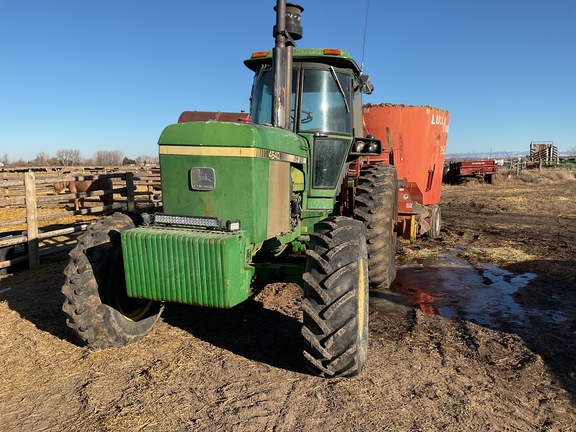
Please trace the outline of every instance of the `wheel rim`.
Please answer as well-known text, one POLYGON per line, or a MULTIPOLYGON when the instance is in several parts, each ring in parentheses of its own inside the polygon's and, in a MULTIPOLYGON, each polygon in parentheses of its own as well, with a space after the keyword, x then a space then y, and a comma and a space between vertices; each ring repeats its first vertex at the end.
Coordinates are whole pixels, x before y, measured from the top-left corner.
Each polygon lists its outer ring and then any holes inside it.
POLYGON ((416 223, 415 216, 411 214, 409 222, 409 231, 408 238, 411 244, 415 241, 416 237, 416 223))
POLYGON ((435 233, 437 236, 440 232, 440 212, 439 208, 434 209, 436 210, 434 214, 434 225, 435 233))
POLYGON ((124 292, 118 295, 117 303, 118 309, 127 320, 132 321, 138 321, 144 318, 148 313, 154 301, 128 297, 128 295, 124 292))
POLYGON ((115 273, 116 277, 114 279, 116 284, 116 288, 112 290, 112 294, 113 304, 110 305, 120 312, 126 320, 135 322, 147 317, 154 302, 153 300, 128 297, 124 275, 124 266, 120 256, 120 259, 115 266, 116 271, 115 273))
POLYGON ((365 286, 364 263, 364 258, 361 256, 359 264, 358 292, 358 327, 359 339, 361 342, 363 337, 364 331, 365 309, 365 286))

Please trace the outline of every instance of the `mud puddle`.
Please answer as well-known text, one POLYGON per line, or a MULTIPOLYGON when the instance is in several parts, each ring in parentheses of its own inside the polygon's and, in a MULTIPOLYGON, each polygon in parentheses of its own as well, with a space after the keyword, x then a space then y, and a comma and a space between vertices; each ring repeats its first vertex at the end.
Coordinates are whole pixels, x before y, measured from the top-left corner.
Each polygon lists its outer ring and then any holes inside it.
POLYGON ((556 310, 552 311, 538 309, 533 306, 528 309, 516 301, 515 294, 539 276, 533 273, 513 273, 495 266, 485 264, 475 269, 467 261, 448 255, 432 262, 399 266, 395 282, 388 292, 371 293, 371 307, 375 308, 389 316, 405 316, 406 307, 417 307, 426 315, 438 315, 449 320, 457 319, 471 321, 477 324, 490 327, 504 321, 510 324, 520 324, 526 320, 526 315, 538 314, 541 318, 546 317, 547 322, 558 324, 570 318, 556 310))

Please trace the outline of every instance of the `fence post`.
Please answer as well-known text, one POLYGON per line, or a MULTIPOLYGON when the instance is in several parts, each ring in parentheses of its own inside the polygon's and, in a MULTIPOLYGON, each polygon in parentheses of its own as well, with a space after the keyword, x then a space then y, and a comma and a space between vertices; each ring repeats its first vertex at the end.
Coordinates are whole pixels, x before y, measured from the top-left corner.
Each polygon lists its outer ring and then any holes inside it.
POLYGON ((24 174, 25 191, 26 211, 27 237, 29 264, 30 269, 34 269, 39 267, 39 251, 38 228, 38 221, 36 203, 36 197, 35 176, 34 172, 30 171, 24 174))
POLYGON ((134 183, 133 178, 133 173, 131 172, 126 172, 126 179, 127 201, 127 211, 130 212, 134 212, 136 207, 135 204, 134 183))

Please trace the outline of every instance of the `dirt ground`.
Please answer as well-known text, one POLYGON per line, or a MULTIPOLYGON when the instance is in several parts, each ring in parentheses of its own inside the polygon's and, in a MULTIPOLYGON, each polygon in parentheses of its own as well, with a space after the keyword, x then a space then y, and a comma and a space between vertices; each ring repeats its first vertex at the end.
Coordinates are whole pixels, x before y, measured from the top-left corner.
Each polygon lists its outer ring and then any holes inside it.
POLYGON ((289 284, 266 285, 254 298, 231 310, 217 310, 170 304, 153 332, 139 342, 118 349, 92 350, 84 347, 66 327, 60 291, 67 258, 65 253, 44 258, 40 269, 0 276, 0 431, 276 431, 321 430, 350 431, 576 431, 576 180, 565 175, 541 177, 531 173, 521 180, 501 178, 495 185, 471 184, 442 187, 442 236, 435 240, 424 239, 398 245, 399 275, 389 294, 371 296, 369 357, 362 375, 348 379, 322 379, 309 375, 302 364, 300 288, 289 284))

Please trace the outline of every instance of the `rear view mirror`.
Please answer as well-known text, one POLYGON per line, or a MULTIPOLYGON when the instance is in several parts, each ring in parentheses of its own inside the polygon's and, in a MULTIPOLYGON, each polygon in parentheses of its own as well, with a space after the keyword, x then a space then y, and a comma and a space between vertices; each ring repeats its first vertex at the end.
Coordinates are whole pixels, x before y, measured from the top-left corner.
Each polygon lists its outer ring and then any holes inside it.
POLYGON ((368 75, 361 75, 360 78, 360 82, 359 86, 360 88, 360 92, 363 94, 370 94, 373 92, 374 88, 373 84, 371 83, 370 78, 368 75))

